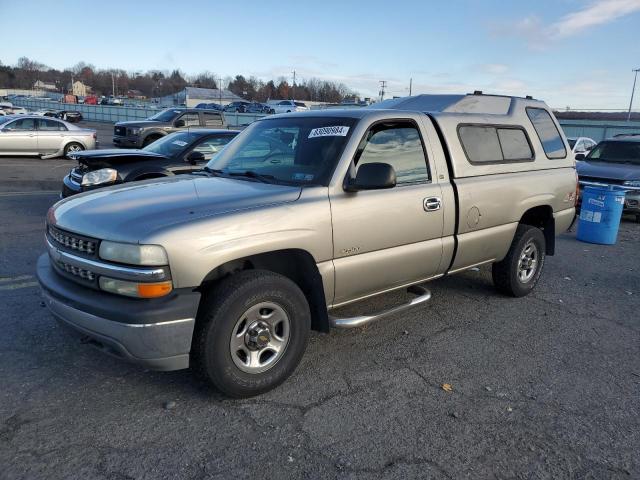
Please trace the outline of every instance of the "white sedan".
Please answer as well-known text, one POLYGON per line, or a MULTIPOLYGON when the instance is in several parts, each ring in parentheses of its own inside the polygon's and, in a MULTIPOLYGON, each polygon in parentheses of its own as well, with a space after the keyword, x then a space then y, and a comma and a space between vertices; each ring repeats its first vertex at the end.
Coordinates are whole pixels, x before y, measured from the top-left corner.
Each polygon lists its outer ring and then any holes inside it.
POLYGON ((93 129, 82 128, 61 120, 31 115, 10 115, 0 117, 0 155, 20 155, 39 156, 43 158, 65 157, 74 152, 97 148, 97 132, 93 129))
POLYGON ((590 138, 586 137, 571 137, 567 138, 570 147, 574 156, 580 153, 585 155, 588 154, 591 149, 596 146, 597 142, 590 138))
POLYGON ((310 109, 302 102, 290 100, 281 100, 279 101, 272 101, 268 103, 269 107, 273 108, 276 114, 300 111, 306 111, 310 109))

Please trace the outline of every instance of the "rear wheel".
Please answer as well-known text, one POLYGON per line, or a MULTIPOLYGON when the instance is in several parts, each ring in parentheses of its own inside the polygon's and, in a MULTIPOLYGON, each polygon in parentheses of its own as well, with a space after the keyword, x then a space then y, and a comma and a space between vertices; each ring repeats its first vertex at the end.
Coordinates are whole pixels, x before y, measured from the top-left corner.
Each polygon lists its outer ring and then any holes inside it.
POLYGON ((84 150, 84 146, 79 143, 75 142, 70 142, 72 143, 67 144, 64 149, 64 155, 66 158, 70 154, 84 150))
POLYGON ((199 310, 192 348, 192 365, 209 381, 225 394, 237 398, 254 396, 275 388, 291 375, 300 361, 306 348, 311 322, 309 307, 305 296, 296 284, 282 275, 260 270, 248 270, 232 275, 215 286, 205 296, 199 310))
POLYGON ((536 285, 540 277, 544 265, 546 244, 543 232, 538 228, 528 225, 520 224, 517 228, 512 244, 506 256, 502 261, 494 263, 492 267, 492 275, 494 284, 499 291, 515 297, 521 297, 530 293, 536 285))

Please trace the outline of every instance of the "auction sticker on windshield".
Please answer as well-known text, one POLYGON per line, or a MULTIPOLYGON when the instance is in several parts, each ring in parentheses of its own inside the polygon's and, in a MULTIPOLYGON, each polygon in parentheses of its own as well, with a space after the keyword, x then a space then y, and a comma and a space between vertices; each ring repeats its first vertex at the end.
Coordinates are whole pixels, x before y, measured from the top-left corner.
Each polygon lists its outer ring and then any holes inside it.
POLYGON ((309 139, 313 138, 331 136, 346 136, 349 130, 349 126, 330 126, 317 128, 311 130, 308 137, 309 139))
POLYGON ((172 143, 179 146, 183 147, 187 145, 187 142, 186 142, 179 140, 174 140, 172 143))

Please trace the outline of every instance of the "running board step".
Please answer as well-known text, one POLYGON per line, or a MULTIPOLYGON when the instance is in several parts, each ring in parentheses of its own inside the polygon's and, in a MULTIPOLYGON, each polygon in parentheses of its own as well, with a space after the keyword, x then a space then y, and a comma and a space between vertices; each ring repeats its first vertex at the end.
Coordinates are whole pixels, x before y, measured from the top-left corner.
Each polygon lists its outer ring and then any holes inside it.
POLYGON ((406 292, 416 295, 410 302, 393 307, 375 314, 358 316, 354 317, 340 318, 329 316, 330 326, 343 329, 360 327, 387 316, 402 312, 410 309, 426 302, 431 299, 431 293, 427 288, 415 285, 408 288, 406 292))

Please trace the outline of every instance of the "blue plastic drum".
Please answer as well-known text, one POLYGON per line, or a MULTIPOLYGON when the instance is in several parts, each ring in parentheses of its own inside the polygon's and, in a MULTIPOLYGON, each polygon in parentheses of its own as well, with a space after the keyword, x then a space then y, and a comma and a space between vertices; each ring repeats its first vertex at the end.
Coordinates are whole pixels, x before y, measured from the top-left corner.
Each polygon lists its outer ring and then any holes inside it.
POLYGON ((581 208, 577 231, 577 239, 589 243, 612 245, 616 243, 617 235, 624 205, 625 194, 624 190, 616 189, 612 187, 604 187, 586 186, 583 190, 581 208))

